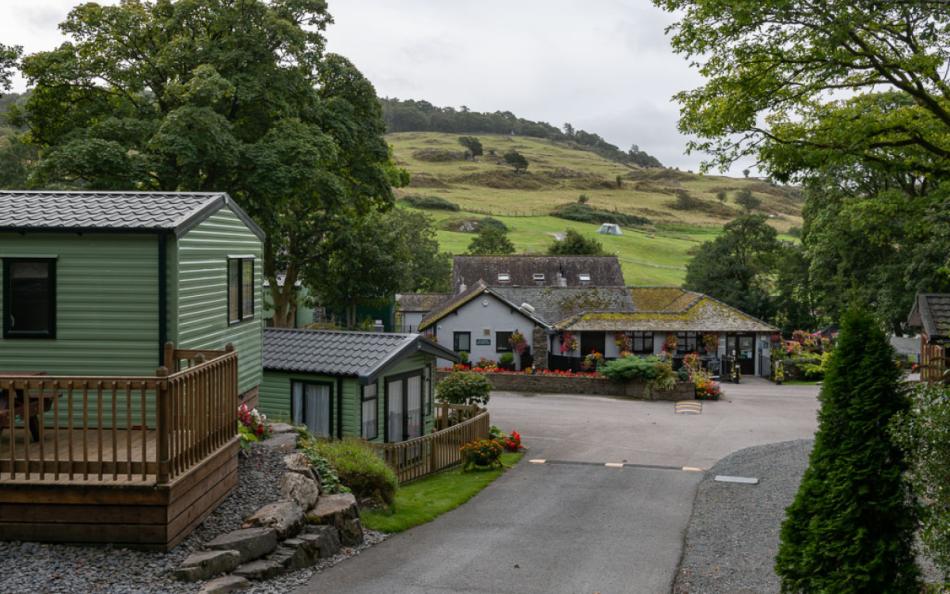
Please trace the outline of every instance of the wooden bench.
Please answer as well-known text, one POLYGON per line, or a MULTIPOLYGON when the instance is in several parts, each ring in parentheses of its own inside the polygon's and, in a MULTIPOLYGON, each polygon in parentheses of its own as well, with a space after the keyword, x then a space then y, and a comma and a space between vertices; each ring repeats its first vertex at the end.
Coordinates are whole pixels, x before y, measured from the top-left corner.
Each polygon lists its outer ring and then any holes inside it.
MULTIPOLYGON (((39 440, 39 428, 40 416, 51 410, 54 400, 59 397, 62 393, 33 390, 28 390, 25 395, 23 390, 14 390, 12 413, 16 417, 27 420, 33 442, 39 440)), ((10 397, 6 390, 0 388, 0 436, 2 436, 3 430, 9 427, 11 421, 10 416, 11 412, 10 397)), ((43 376, 46 372, 5 372, 6 374, 28 376, 43 376)))

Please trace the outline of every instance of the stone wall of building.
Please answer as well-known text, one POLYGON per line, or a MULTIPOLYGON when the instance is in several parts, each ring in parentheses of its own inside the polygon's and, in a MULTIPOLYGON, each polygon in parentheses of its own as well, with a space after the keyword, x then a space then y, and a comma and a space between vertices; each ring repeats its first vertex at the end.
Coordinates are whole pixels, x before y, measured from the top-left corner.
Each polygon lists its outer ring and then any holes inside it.
MULTIPOLYGON (((692 382, 678 382, 672 390, 652 390, 643 382, 633 382, 625 384, 619 384, 603 378, 518 374, 488 373, 484 375, 491 383, 494 390, 516 392, 569 394, 614 396, 645 400, 655 400, 670 401, 689 400, 695 398, 695 390, 692 382)), ((447 372, 438 372, 436 379, 440 381, 446 376, 447 372)))
POLYGON ((540 369, 547 369, 549 342, 548 336, 545 329, 537 326, 533 329, 532 336, 531 350, 533 357, 533 367, 540 369))

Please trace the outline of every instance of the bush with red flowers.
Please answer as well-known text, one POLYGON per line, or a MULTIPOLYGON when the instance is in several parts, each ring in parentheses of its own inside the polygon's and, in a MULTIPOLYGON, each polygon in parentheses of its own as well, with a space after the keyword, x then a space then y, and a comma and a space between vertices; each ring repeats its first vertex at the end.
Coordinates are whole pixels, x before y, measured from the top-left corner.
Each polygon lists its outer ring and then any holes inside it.
POLYGON ((516 431, 512 431, 504 440, 504 447, 506 451, 511 452, 516 452, 520 451, 523 447, 520 434, 516 431))
POLYGON ((238 410, 238 431, 242 447, 246 447, 250 443, 265 439, 270 436, 270 426, 267 422, 266 415, 258 412, 257 409, 249 409, 246 404, 241 404, 238 410))

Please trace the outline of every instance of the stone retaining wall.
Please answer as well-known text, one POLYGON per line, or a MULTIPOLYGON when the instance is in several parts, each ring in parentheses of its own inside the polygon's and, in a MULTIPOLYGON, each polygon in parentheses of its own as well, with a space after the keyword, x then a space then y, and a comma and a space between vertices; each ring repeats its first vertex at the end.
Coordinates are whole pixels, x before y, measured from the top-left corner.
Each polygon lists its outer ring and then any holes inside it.
MULTIPOLYGON (((695 398, 695 390, 692 382, 678 382, 671 391, 652 390, 643 382, 635 382, 620 384, 602 378, 517 374, 486 373, 485 377, 491 382, 494 390, 516 392, 618 396, 636 399, 672 401, 689 400, 695 398)), ((441 381, 448 373, 440 370, 436 375, 437 381, 441 381)))

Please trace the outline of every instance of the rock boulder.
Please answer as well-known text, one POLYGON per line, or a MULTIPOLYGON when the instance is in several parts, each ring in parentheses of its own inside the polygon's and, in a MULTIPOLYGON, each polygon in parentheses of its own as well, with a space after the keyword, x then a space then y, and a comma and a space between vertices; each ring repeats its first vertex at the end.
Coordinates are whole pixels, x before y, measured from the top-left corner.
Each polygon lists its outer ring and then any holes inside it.
POLYGON ((304 510, 309 510, 315 506, 319 497, 319 486, 317 482, 303 474, 296 472, 287 472, 282 475, 279 485, 281 495, 285 498, 293 501, 304 510))
POLYGON ((248 588, 250 584, 247 579, 239 576, 231 575, 227 575, 207 582, 201 590, 199 594, 227 594, 231 592, 248 588))
POLYGON ((265 505, 244 521, 243 528, 262 527, 268 527, 273 529, 279 539, 289 538, 297 534, 304 525, 304 511, 296 502, 289 500, 278 500, 278 501, 265 505))
POLYGON ((241 554, 235 550, 210 550, 193 553, 186 558, 174 573, 175 577, 183 581, 194 581, 205 580, 220 574, 230 572, 240 564, 241 554))
POLYGON ((237 551, 239 555, 239 561, 242 563, 259 558, 272 552, 277 546, 277 532, 271 527, 255 527, 236 530, 219 536, 206 544, 207 549, 237 551))

